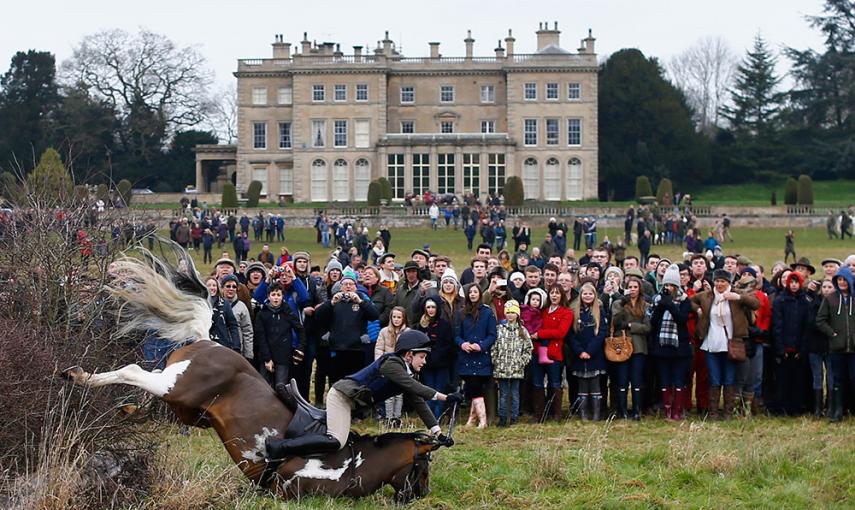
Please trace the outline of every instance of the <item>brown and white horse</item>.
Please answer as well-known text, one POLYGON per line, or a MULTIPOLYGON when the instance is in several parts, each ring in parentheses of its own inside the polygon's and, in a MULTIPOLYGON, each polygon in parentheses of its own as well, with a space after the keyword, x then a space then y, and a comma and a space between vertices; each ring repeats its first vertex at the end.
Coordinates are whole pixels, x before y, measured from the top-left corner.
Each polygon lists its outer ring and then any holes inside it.
POLYGON ((187 293, 188 286, 175 280, 182 277, 156 261, 126 258, 117 262, 111 270, 116 279, 110 290, 125 306, 120 331, 139 329, 156 332, 160 336, 180 343, 191 334, 200 339, 173 351, 163 371, 146 371, 134 363, 114 371, 91 374, 78 367, 67 370, 62 374, 76 384, 93 388, 113 384, 126 384, 140 388, 166 402, 184 424, 215 430, 231 458, 250 480, 286 498, 315 493, 334 495, 364 496, 389 483, 395 488, 397 500, 407 500, 425 495, 427 491, 429 453, 441 445, 421 434, 389 434, 377 437, 357 437, 350 446, 319 458, 291 458, 277 466, 272 476, 264 459, 266 439, 283 437, 293 415, 259 374, 240 354, 207 339, 212 316, 203 298, 187 293))

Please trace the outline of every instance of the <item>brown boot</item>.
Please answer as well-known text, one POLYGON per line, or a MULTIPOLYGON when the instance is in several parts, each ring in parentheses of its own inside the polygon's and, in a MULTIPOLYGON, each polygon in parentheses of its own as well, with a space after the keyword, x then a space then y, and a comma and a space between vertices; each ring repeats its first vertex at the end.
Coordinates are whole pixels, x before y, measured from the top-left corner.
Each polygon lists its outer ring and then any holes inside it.
POLYGON ((533 412, 533 417, 535 423, 543 423, 545 402, 544 388, 532 388, 531 397, 533 412))
POLYGON ((753 392, 743 392, 742 397, 743 407, 742 412, 745 417, 751 417, 755 416, 756 409, 754 405, 754 396, 753 392))
POLYGON ((728 420, 734 416, 736 402, 737 392, 735 387, 731 386, 726 386, 724 389, 724 406, 722 415, 724 420, 728 420))
POLYGON ((709 394, 709 418, 712 420, 716 420, 720 417, 719 409, 719 405, 721 393, 721 386, 711 386, 709 394))
POLYGON ((552 420, 559 421, 562 419, 563 390, 564 389, 558 388, 554 390, 551 405, 550 413, 550 417, 552 420))

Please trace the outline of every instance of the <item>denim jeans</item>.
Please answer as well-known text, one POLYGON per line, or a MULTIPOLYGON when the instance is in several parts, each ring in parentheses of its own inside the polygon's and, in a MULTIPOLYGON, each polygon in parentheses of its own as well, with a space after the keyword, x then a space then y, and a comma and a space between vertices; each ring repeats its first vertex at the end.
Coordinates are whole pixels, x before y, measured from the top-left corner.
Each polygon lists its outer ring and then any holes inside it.
POLYGON ((683 358, 667 357, 655 357, 660 388, 682 388, 686 387, 686 383, 692 358, 688 357, 683 358))
POLYGON ((533 385, 535 388, 542 389, 545 387, 543 378, 547 378, 548 387, 553 389, 561 387, 561 371, 562 365, 559 361, 548 365, 541 365, 538 361, 537 355, 532 355, 531 369, 533 385))
POLYGON ((848 380, 850 386, 850 390, 855 389, 855 354, 841 353, 834 353, 830 355, 833 374, 834 387, 842 389, 848 380))
POLYGON ((172 342, 153 335, 148 335, 144 341, 143 346, 143 352, 144 358, 150 370, 158 369, 164 370, 169 355, 179 346, 172 342))
MULTIPOLYGON (((421 382, 425 385, 439 392, 447 393, 449 389, 448 386, 451 381, 451 369, 448 367, 442 367, 431 369, 426 367, 421 370, 420 375, 421 382)), ((436 418, 439 418, 446 403, 438 400, 431 400, 426 402, 436 418)))
POLYGON ((497 379, 499 388, 498 417, 508 417, 507 406, 508 399, 510 399, 510 419, 517 419, 519 416, 519 395, 520 379, 497 379))
POLYGON ((824 354, 809 353, 809 361, 812 378, 812 390, 823 390, 823 365, 825 365, 825 375, 826 385, 829 390, 834 386, 833 370, 831 365, 829 356, 824 354))
POLYGON ((329 231, 322 231, 321 234, 321 241, 322 245, 324 248, 328 248, 330 244, 330 235, 329 231))
POLYGON ((728 352, 720 352, 716 353, 706 352, 705 357, 708 369, 710 385, 711 387, 724 386, 733 386, 735 379, 735 371, 736 367, 735 363, 728 359, 728 352))
POLYGON ((639 389, 643 387, 644 373, 644 366, 646 362, 646 354, 633 354, 627 362, 617 363, 611 363, 614 376, 614 381, 618 389, 627 389, 631 383, 633 389, 639 389))

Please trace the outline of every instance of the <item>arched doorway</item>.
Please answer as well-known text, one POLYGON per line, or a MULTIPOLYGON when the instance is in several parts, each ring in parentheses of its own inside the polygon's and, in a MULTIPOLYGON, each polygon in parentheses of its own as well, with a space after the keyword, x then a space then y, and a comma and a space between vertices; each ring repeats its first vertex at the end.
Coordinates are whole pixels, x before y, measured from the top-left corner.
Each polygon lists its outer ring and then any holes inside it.
POLYGON ((523 182, 525 199, 540 199, 538 164, 536 158, 527 158, 523 164, 523 182))
POLYGON ((321 159, 317 159, 312 162, 310 181, 311 179, 311 200, 315 202, 321 201, 322 202, 328 201, 328 194, 327 190, 328 178, 327 165, 325 161, 321 159))
POLYGON ((549 158, 546 162, 544 170, 544 200, 557 201, 561 199, 560 165, 559 159, 554 158, 549 158))
POLYGON ((567 174, 567 200, 583 200, 583 169, 581 160, 575 156, 568 161, 567 174))
POLYGON ((348 164, 346 160, 343 159, 339 159, 335 161, 333 168, 333 201, 349 201, 349 183, 348 164))

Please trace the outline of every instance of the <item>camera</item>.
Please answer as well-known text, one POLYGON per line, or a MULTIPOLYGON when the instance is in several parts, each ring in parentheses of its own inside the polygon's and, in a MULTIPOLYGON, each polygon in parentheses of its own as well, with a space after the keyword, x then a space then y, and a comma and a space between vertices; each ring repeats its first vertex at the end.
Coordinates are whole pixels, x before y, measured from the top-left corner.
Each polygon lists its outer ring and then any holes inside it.
POLYGON ((344 302, 348 302, 351 301, 351 296, 350 294, 346 292, 342 292, 341 295, 340 300, 344 302))

